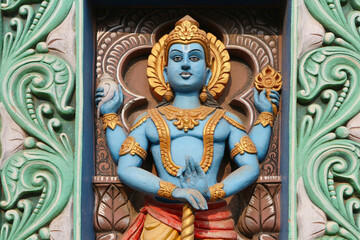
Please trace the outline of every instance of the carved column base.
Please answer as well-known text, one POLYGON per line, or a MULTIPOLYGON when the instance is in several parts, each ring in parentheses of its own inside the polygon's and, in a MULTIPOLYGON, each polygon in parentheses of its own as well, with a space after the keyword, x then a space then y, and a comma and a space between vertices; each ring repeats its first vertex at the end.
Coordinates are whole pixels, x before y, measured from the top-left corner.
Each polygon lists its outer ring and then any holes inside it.
POLYGON ((280 176, 261 176, 256 184, 252 188, 252 193, 243 193, 252 197, 248 201, 248 206, 243 211, 238 221, 237 225, 241 233, 245 236, 253 240, 258 239, 278 239, 278 234, 280 230, 280 198, 281 180, 280 176))
POLYGON ((252 240, 278 240, 279 238, 279 234, 277 233, 259 233, 261 234, 257 234, 253 236, 252 240))
POLYGON ((112 240, 121 239, 122 234, 126 231, 129 226, 130 222, 130 211, 127 205, 128 199, 122 185, 117 177, 113 176, 94 176, 93 179, 93 187, 95 195, 94 222, 95 231, 97 240, 112 240))
POLYGON ((121 240, 122 236, 122 234, 118 232, 110 232, 106 233, 97 233, 96 236, 96 240, 121 240))

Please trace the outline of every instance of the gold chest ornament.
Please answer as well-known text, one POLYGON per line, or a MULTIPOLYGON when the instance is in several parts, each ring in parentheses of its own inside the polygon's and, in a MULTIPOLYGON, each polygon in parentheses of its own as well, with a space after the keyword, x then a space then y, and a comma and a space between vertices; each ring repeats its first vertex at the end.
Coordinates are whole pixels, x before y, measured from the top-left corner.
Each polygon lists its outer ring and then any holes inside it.
POLYGON ((186 132, 190 129, 191 130, 195 128, 195 127, 199 125, 199 120, 203 120, 209 116, 209 115, 215 111, 215 108, 208 107, 204 106, 194 109, 180 109, 170 105, 158 108, 158 111, 166 117, 166 119, 170 121, 175 120, 173 123, 176 126, 178 130, 184 130, 184 132, 186 132))

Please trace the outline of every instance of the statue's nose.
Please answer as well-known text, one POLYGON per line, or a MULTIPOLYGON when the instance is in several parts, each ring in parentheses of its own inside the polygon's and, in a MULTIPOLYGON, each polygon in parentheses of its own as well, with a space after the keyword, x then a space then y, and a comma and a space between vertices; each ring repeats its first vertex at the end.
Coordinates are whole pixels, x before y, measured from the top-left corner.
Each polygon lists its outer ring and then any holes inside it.
POLYGON ((190 67, 189 59, 186 58, 185 57, 181 67, 183 71, 184 70, 188 70, 190 67))

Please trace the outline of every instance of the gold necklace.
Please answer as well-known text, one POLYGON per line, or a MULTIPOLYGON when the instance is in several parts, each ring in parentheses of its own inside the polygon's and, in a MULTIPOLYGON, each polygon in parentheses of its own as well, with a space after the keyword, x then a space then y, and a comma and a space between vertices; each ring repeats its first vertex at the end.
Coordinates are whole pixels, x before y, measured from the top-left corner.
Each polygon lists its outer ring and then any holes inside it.
POLYGON ((165 116, 167 120, 176 120, 172 123, 180 130, 184 130, 186 133, 189 129, 191 130, 195 128, 195 127, 199 125, 199 120, 203 120, 209 116, 209 115, 215 111, 215 108, 214 108, 203 106, 193 109, 181 109, 170 105, 158 108, 158 110, 161 114, 165 116))

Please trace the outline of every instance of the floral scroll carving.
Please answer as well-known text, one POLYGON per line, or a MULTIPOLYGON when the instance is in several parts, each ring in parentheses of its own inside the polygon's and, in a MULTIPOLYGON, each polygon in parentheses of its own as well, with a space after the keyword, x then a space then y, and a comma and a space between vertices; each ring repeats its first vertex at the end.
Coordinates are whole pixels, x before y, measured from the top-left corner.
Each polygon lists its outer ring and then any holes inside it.
POLYGON ((75 109, 72 103, 75 83, 73 68, 63 58, 51 54, 47 44, 43 41, 49 33, 63 21, 68 14, 73 4, 72 1, 62 0, 46 0, 34 5, 32 1, 14 1, 10 0, 1 5, 2 17, 6 18, 2 46, 2 52, 0 69, 1 101, 7 112, 13 120, 27 135, 24 140, 23 149, 10 156, 6 161, 1 172, 1 180, 3 196, 0 203, 4 219, 0 234, 0 239, 28 239, 49 238, 51 234, 48 225, 67 205, 73 190, 74 143, 74 137, 68 131, 74 127, 72 121, 75 116, 75 109))
POLYGON ((326 214, 327 222, 324 228, 324 239, 357 239, 360 235, 360 227, 358 221, 360 185, 359 178, 359 169, 360 145, 349 138, 349 130, 346 125, 360 110, 360 97, 358 93, 360 68, 359 62, 360 58, 360 36, 358 30, 358 17, 360 13, 360 6, 358 1, 325 1, 305 0, 305 4, 313 17, 322 24, 326 31, 322 47, 310 51, 304 54, 299 63, 298 80, 299 90, 297 96, 300 112, 301 120, 297 131, 298 137, 297 160, 306 191, 312 202, 326 214))

